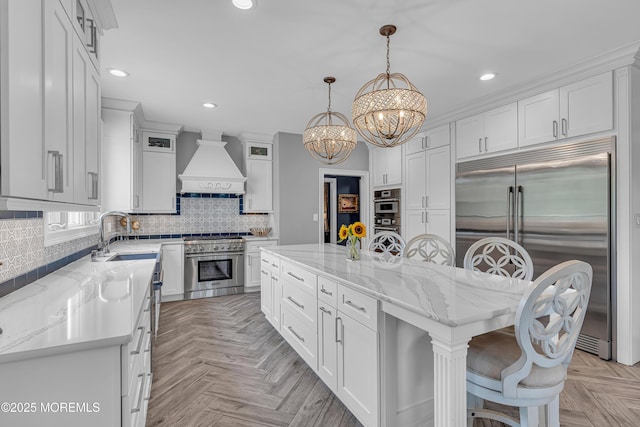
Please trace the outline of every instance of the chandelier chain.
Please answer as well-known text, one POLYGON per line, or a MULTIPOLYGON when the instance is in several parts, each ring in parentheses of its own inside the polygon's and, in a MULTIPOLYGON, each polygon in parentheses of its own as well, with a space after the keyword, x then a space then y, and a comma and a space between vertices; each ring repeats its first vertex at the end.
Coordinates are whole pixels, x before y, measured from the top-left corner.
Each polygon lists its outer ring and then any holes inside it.
POLYGON ((329 81, 328 86, 328 113, 331 113, 331 84, 329 81))
POLYGON ((388 33, 386 37, 387 38, 387 42, 386 49, 387 49, 386 54, 386 67, 387 85, 387 89, 391 88, 390 87, 390 36, 388 33))

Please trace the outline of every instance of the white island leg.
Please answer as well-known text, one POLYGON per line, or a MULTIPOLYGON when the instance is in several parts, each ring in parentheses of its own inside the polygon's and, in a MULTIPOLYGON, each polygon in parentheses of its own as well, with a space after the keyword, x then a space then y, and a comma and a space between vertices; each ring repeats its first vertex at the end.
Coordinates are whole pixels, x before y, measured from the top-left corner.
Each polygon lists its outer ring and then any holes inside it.
POLYGON ((431 334, 434 356, 434 376, 435 380, 434 389, 435 393, 434 400, 434 425, 440 427, 458 427, 465 426, 467 422, 466 409, 466 358, 469 339, 462 340, 455 342, 431 334))

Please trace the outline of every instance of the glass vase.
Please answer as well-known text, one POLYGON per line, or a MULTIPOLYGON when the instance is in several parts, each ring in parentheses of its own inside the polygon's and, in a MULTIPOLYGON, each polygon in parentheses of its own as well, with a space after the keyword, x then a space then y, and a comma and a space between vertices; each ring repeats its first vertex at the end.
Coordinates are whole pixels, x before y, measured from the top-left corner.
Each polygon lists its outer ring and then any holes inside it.
POLYGON ((360 259, 360 255, 359 250, 357 245, 359 241, 359 238, 353 236, 349 236, 347 244, 348 251, 348 255, 347 260, 355 261, 360 259))

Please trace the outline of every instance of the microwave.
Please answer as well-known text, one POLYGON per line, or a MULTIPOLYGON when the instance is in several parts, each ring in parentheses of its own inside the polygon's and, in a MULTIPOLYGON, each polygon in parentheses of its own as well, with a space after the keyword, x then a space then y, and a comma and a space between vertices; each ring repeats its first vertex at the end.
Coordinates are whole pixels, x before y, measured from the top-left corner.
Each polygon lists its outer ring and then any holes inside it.
POLYGON ((375 207, 375 214, 397 214, 399 211, 399 201, 396 199, 381 199, 374 201, 375 207))

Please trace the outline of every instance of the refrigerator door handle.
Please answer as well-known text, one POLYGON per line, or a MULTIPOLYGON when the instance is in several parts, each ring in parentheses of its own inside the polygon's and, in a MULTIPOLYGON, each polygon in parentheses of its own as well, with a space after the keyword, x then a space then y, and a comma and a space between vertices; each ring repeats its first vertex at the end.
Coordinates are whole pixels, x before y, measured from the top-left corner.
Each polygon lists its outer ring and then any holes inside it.
POLYGON ((522 200, 523 186, 517 186, 516 195, 515 208, 515 212, 514 219, 515 217, 514 230, 514 241, 520 244, 519 240, 520 224, 520 217, 522 209, 522 200))
POLYGON ((511 238, 511 232, 510 228, 513 217, 513 197, 514 187, 510 185, 507 190, 507 203, 506 226, 506 238, 509 239, 511 238))

